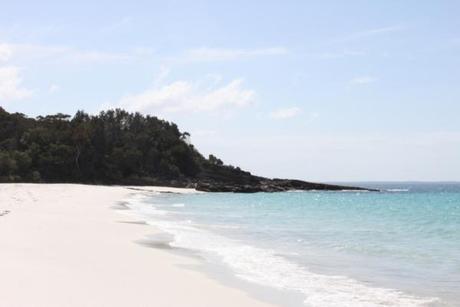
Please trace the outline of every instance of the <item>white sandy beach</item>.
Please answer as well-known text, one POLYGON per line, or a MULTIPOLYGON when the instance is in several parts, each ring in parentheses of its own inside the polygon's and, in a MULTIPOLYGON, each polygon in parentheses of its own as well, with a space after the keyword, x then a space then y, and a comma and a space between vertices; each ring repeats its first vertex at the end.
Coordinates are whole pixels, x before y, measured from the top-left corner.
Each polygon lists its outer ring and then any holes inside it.
MULTIPOLYGON (((257 300, 241 290, 225 286, 200 271, 187 268, 199 264, 198 260, 159 249, 146 247, 135 242, 156 231, 153 227, 135 222, 136 218, 121 214, 113 208, 121 200, 135 191, 122 187, 114 187, 61 184, 0 184, 0 306, 16 307, 21 306, 60 306, 99 306, 213 306, 270 306, 257 300)), ((194 190, 148 187, 154 191, 190 192, 194 190)))

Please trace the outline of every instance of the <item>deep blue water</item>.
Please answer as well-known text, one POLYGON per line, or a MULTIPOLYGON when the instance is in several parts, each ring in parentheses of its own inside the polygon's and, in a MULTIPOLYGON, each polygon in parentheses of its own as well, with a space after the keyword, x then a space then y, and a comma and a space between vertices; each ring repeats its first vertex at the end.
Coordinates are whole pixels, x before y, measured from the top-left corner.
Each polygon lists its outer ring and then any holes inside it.
POLYGON ((211 261, 218 261, 225 264, 239 277, 248 281, 288 291, 295 291, 305 296, 305 306, 458 306, 460 301, 460 183, 360 183, 361 186, 382 188, 385 192, 301 192, 245 194, 209 193, 186 195, 164 194, 131 199, 132 207, 145 217, 150 223, 176 236, 172 245, 199 251, 211 261))

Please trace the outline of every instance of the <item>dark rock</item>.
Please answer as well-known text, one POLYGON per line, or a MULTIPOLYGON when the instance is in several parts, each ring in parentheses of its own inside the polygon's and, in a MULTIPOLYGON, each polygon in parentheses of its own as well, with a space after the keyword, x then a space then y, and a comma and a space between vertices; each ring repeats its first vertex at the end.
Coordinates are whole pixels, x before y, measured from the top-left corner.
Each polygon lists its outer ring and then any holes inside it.
POLYGON ((279 179, 260 178, 262 179, 250 184, 246 183, 230 182, 222 183, 224 182, 213 181, 199 182, 193 187, 200 191, 211 192, 228 192, 243 193, 266 192, 280 192, 294 190, 301 190, 305 191, 310 190, 333 191, 353 190, 362 191, 378 191, 378 190, 349 186, 334 185, 318 183, 307 182, 299 180, 279 179))

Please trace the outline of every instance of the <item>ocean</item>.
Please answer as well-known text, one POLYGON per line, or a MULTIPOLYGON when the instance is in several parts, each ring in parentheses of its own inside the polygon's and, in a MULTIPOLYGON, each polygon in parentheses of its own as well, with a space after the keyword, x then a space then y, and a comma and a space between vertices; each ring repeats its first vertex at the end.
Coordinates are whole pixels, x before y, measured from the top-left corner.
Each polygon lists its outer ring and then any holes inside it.
POLYGON ((460 306, 460 183, 357 183, 361 186, 382 189, 382 192, 360 192, 356 191, 330 192, 321 191, 243 194, 221 193, 177 194, 137 194, 129 200, 128 206, 150 224, 172 235, 171 246, 199 253, 207 262, 226 266, 236 277, 244 281, 290 294, 301 295, 303 306, 460 306))

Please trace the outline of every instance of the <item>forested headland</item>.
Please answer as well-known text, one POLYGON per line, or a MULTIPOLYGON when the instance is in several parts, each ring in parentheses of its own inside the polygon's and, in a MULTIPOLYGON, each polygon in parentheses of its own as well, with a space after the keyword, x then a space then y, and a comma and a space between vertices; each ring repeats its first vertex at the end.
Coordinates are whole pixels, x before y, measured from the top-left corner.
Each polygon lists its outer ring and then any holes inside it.
POLYGON ((0 107, 0 182, 86 183, 91 184, 158 185, 193 187, 208 191, 232 191, 237 192, 282 191, 292 189, 326 189, 337 190, 345 187, 312 183, 294 180, 269 179, 253 175, 236 167, 226 165, 219 159, 212 155, 205 157, 199 153, 193 145, 188 142, 190 135, 186 132, 181 132, 176 124, 148 115, 128 112, 120 109, 103 111, 96 115, 91 115, 79 110, 74 116, 59 113, 54 115, 42 116, 31 118, 21 113, 9 113, 0 107))

